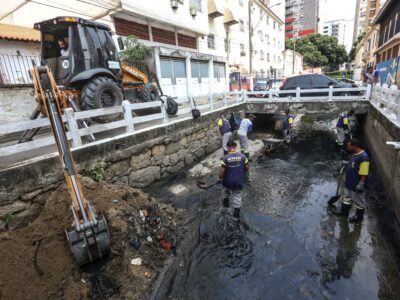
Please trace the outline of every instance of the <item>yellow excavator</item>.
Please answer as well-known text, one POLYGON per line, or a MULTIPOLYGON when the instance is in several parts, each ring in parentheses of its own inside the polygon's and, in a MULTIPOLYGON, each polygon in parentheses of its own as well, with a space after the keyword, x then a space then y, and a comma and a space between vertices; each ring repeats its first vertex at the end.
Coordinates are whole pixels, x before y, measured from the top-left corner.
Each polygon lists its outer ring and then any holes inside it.
MULTIPOLYGON (((110 29, 107 25, 75 17, 59 17, 37 23, 33 27, 41 32, 41 65, 46 65, 52 72, 55 82, 65 97, 61 98, 60 109, 70 107, 75 111, 103 108, 121 105, 123 98, 132 102, 144 102, 160 100, 161 87, 155 74, 147 75, 144 70, 122 63, 119 57, 117 48, 110 29), (153 78, 157 85, 152 84, 153 78)), ((40 128, 24 132, 19 142, 31 141, 40 128)), ((112 114, 91 119, 97 122, 109 122, 117 119, 120 114, 112 114)), ((35 119, 46 113, 36 108, 31 115, 31 119, 35 119)), ((78 125, 80 128, 88 126, 85 121, 80 121, 78 125)), ((120 49, 124 47, 123 41, 119 37, 118 42, 120 49)), ((93 134, 88 139, 93 140, 93 134)))
POLYGON ((73 217, 73 227, 70 231, 66 230, 66 234, 71 250, 78 265, 82 265, 102 257, 110 251, 110 236, 105 218, 96 216, 95 212, 90 203, 85 197, 81 186, 78 177, 66 135, 61 112, 61 103, 67 103, 66 94, 58 88, 51 71, 47 66, 35 66, 32 72, 32 76, 36 95, 36 99, 39 109, 49 118, 51 127, 57 146, 59 157, 63 167, 65 179, 68 187, 72 202, 71 209, 73 217))
MULTIPOLYGON (((52 131, 55 138, 60 160, 62 164, 72 203, 71 208, 73 219, 73 228, 66 231, 66 236, 75 259, 78 265, 83 265, 102 257, 110 251, 110 236, 105 218, 97 216, 89 201, 85 197, 80 184, 66 135, 66 131, 62 119, 62 113, 64 109, 69 107, 76 111, 121 105, 123 97, 132 101, 136 99, 141 102, 158 100, 159 94, 157 87, 151 83, 146 74, 138 69, 121 63, 118 56, 118 52, 113 40, 110 28, 106 25, 74 17, 58 17, 53 19, 37 23, 33 27, 41 31, 41 66, 34 65, 32 72, 37 107, 32 114, 31 119, 35 119, 41 114, 49 118, 52 131)), ((39 129, 24 132, 20 142, 30 141, 39 129)), ((116 119, 119 115, 109 115, 96 118, 96 122, 108 122, 116 119)), ((79 121, 78 127, 89 126, 83 121, 79 121)), ((157 78, 157 85, 161 92, 157 78)), ((90 139, 95 139, 91 134, 90 139)))

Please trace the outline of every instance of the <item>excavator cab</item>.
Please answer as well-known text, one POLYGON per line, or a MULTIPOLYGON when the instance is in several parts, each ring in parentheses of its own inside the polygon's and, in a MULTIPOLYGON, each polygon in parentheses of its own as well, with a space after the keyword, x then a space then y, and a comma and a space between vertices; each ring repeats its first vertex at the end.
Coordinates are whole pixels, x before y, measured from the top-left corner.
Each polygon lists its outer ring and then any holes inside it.
POLYGON ((41 34, 41 56, 43 64, 48 66, 51 70, 58 85, 62 85, 66 89, 77 87, 81 85, 88 79, 99 74, 105 74, 114 79, 117 84, 121 86, 122 78, 122 72, 117 49, 112 37, 110 28, 106 25, 99 23, 89 21, 75 17, 60 17, 49 20, 43 21, 34 25, 35 29, 40 30, 41 34), (65 49, 61 48, 63 43, 66 47, 65 49))

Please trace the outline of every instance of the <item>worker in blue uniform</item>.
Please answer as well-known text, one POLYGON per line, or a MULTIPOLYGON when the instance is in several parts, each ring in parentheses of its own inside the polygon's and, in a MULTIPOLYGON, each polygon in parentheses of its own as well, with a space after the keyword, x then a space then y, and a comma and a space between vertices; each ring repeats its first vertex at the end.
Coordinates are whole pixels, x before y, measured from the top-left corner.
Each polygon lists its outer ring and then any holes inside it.
POLYGON ((233 216, 238 219, 240 218, 240 211, 242 200, 242 191, 246 176, 245 175, 249 168, 248 164, 248 160, 245 155, 241 153, 236 151, 237 145, 234 141, 229 141, 227 145, 228 147, 228 154, 223 157, 221 161, 221 166, 219 172, 219 178, 222 182, 223 188, 223 198, 222 203, 224 207, 229 207, 230 196, 232 196, 232 205, 234 209, 233 216))
POLYGON ((282 128, 284 140, 288 143, 290 143, 290 139, 291 139, 290 133, 292 126, 293 122, 293 118, 290 114, 289 108, 285 110, 285 115, 282 124, 282 128))
POLYGON ((224 155, 228 154, 228 149, 227 145, 229 140, 232 138, 232 134, 231 127, 229 120, 226 119, 224 113, 222 113, 221 112, 220 117, 218 120, 218 125, 220 132, 222 136, 222 144, 224 155))
POLYGON ((350 111, 341 113, 337 122, 336 127, 337 134, 337 138, 336 143, 337 141, 338 145, 342 146, 346 138, 346 134, 349 134, 351 130, 349 119, 349 117, 354 115, 355 111, 354 110, 350 110, 350 111))

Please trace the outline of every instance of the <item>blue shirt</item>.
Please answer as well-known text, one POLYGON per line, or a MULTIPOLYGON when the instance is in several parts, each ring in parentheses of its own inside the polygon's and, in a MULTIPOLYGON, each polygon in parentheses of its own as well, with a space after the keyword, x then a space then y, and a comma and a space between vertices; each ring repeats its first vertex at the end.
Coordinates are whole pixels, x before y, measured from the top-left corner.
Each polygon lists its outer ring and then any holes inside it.
POLYGON ((361 152, 357 154, 353 154, 350 159, 346 169, 345 184, 346 188, 352 191, 356 191, 356 187, 360 181, 360 176, 368 176, 369 172, 369 164, 370 164, 368 155, 365 151, 361 151, 361 152))
POLYGON ((229 121, 226 119, 222 119, 221 117, 218 121, 218 123, 219 129, 221 134, 223 135, 228 132, 231 132, 231 129, 229 121))
POLYGON ((344 129, 349 129, 349 123, 348 114, 346 112, 342 112, 337 122, 336 127, 344 129))
POLYGON ((223 186, 231 190, 242 190, 245 179, 245 173, 246 171, 245 166, 249 163, 245 155, 241 153, 235 152, 230 152, 221 159, 221 164, 225 169, 225 173, 222 182, 223 186))
POLYGON ((287 130, 289 129, 291 124, 293 123, 293 119, 291 115, 285 115, 282 126, 283 126, 283 130, 287 130))

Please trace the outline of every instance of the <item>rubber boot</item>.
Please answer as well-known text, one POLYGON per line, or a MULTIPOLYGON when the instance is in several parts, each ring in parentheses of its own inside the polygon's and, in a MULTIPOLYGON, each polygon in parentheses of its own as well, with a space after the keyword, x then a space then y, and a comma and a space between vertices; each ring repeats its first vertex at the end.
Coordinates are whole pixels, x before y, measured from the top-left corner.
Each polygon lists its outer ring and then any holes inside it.
POLYGON ((228 208, 229 208, 229 198, 223 198, 222 202, 223 206, 223 207, 228 208))
POLYGON ((351 204, 342 203, 340 210, 338 209, 332 212, 338 215, 342 215, 347 217, 349 214, 350 210, 352 206, 351 204))
POLYGON ((234 208, 233 217, 237 219, 241 218, 240 217, 240 208, 234 208))
POLYGON ((352 223, 357 222, 363 220, 363 216, 365 209, 363 209, 357 208, 355 215, 349 218, 349 222, 352 223))

